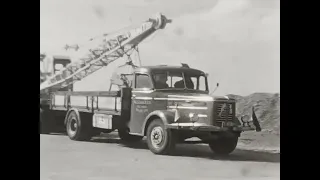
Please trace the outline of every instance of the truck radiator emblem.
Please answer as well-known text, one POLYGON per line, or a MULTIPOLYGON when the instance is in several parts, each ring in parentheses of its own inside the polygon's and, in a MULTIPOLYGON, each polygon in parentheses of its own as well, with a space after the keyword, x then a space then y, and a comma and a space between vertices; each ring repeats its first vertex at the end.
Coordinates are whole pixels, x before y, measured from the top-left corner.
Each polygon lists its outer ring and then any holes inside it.
POLYGON ((227 105, 228 104, 224 103, 221 108, 221 110, 218 116, 221 117, 225 110, 226 110, 227 106, 227 105))

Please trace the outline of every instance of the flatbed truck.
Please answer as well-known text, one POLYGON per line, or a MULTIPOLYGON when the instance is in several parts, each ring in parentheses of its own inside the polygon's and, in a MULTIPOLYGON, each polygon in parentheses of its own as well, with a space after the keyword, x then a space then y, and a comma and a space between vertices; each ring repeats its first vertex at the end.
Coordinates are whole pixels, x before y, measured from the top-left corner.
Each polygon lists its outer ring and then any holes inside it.
POLYGON ((199 70, 185 67, 161 66, 135 68, 132 87, 126 88, 122 88, 118 91, 94 92, 55 92, 51 94, 49 104, 42 109, 48 114, 47 117, 56 117, 53 121, 65 127, 68 136, 73 140, 88 140, 102 132, 107 133, 117 130, 121 139, 127 142, 136 142, 146 137, 149 149, 156 154, 167 154, 171 153, 177 143, 182 143, 189 138, 196 137, 207 143, 214 152, 218 154, 230 154, 237 146, 238 138, 243 131, 248 131, 257 130, 260 126, 258 120, 245 123, 240 122, 235 116, 236 104, 235 100, 227 97, 213 97, 209 95, 208 82, 206 74, 199 70), (165 79, 166 87, 161 87, 161 78, 165 79), (177 87, 178 82, 182 82, 183 86, 177 87))

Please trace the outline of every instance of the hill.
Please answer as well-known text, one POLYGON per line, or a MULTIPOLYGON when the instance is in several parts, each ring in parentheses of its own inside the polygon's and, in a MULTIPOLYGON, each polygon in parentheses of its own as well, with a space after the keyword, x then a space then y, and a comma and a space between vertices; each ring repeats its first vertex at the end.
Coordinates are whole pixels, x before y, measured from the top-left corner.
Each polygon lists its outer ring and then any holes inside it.
POLYGON ((255 149, 266 150, 270 149, 275 150, 280 152, 280 93, 273 94, 269 93, 255 93, 248 96, 242 96, 230 94, 226 96, 236 99, 237 103, 237 117, 239 118, 241 115, 246 114, 251 115, 252 106, 255 106, 255 112, 262 127, 262 132, 258 133, 253 131, 251 132, 247 132, 243 133, 240 139, 239 146, 247 147, 255 149))
POLYGON ((237 103, 237 117, 240 117, 241 115, 246 114, 251 115, 252 111, 251 113, 252 106, 255 106, 255 111, 261 125, 264 130, 267 131, 271 132, 274 134, 280 135, 280 94, 278 93, 274 94, 268 93, 255 93, 248 96, 242 96, 229 94, 228 97, 236 99, 237 103))

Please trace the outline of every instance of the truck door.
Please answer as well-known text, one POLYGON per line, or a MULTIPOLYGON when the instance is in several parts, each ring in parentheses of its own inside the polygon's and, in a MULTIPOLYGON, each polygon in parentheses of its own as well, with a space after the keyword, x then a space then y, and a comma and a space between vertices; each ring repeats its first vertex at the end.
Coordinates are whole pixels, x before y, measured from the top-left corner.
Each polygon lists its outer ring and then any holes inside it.
POLYGON ((135 80, 133 85, 132 96, 131 114, 131 118, 129 122, 130 133, 141 134, 142 132, 143 126, 142 128, 145 119, 149 113, 153 111, 152 100, 153 102, 152 94, 153 90, 153 85, 151 79, 151 77, 147 74, 136 73, 135 76, 135 80))

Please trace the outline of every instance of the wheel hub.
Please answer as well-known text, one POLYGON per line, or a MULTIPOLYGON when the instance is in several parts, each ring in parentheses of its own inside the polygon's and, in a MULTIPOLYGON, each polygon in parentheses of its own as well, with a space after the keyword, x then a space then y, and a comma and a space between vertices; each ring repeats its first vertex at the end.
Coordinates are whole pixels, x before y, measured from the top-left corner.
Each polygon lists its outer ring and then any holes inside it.
POLYGON ((76 132, 78 127, 78 125, 76 119, 72 119, 71 118, 70 123, 68 127, 68 133, 73 136, 76 132))
POLYGON ((163 141, 163 131, 161 127, 157 127, 153 128, 153 129, 151 133, 151 142, 153 146, 158 148, 163 141))
POLYGON ((76 131, 77 127, 77 124, 75 120, 72 120, 71 125, 71 129, 72 131, 76 131))

